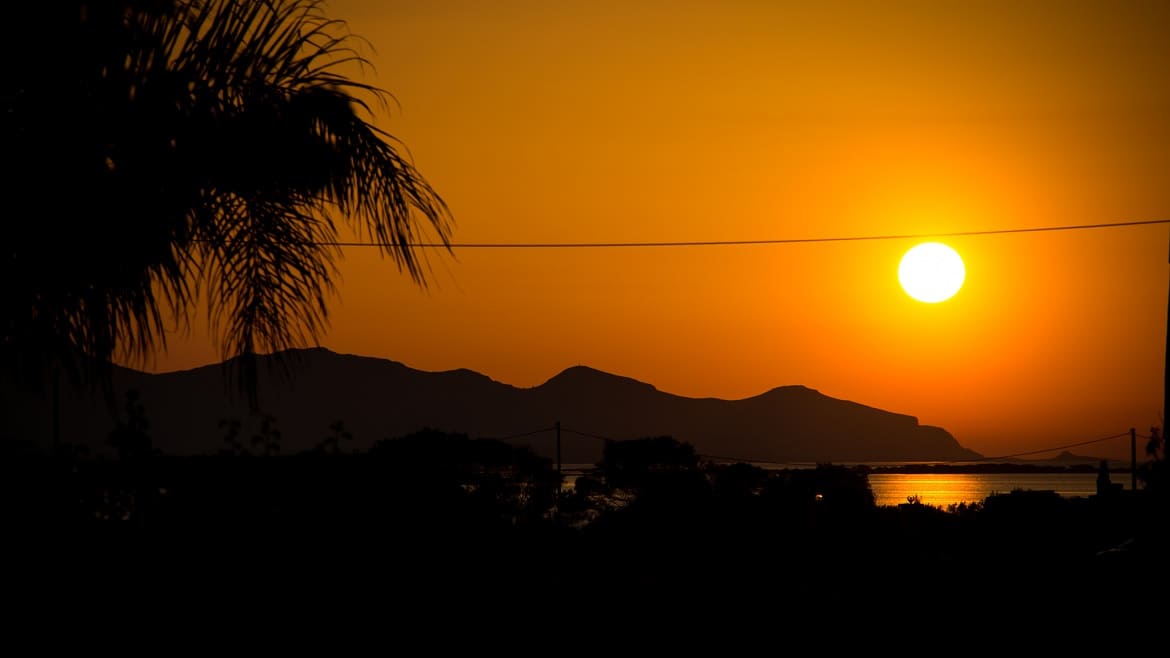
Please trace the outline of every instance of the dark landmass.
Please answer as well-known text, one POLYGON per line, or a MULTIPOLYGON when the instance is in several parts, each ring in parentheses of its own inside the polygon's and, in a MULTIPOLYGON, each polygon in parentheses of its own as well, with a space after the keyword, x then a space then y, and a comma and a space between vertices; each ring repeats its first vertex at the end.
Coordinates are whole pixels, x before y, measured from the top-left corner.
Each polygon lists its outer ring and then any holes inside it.
MULTIPOLYGON (((223 366, 219 365, 157 375, 118 367, 114 379, 119 402, 128 391, 136 391, 150 427, 154 449, 168 455, 214 454, 224 448, 226 423, 237 422, 239 435, 246 438, 262 433, 265 420, 279 431, 280 451, 286 455, 310 450, 327 438, 339 421, 353 438, 348 447, 367 450, 375 441, 430 428, 482 438, 518 437, 510 440, 548 457, 556 454, 554 423, 562 423, 562 460, 567 463, 594 463, 600 458, 605 439, 619 440, 668 435, 694 445, 700 454, 743 460, 806 464, 883 461, 948 461, 980 458, 942 428, 920 425, 915 418, 829 397, 803 386, 783 386, 744 400, 689 398, 662 392, 648 384, 581 366, 570 367, 539 386, 525 389, 503 384, 473 371, 424 372, 390 360, 338 354, 325 349, 295 350, 294 378, 286 381, 265 367, 260 387, 261 409, 253 414, 241 399, 227 395, 223 366)), ((52 442, 53 414, 48 394, 9 390, 4 392, 0 437, 44 452, 52 442)), ((97 398, 65 388, 61 397, 60 440, 95 452, 108 450, 106 438, 115 425, 107 406, 97 398)))
POLYGON ((806 620, 854 630, 866 620, 953 623, 960 617, 1092 611, 1095 632, 1115 631, 1110 613, 1132 628, 1132 608, 1114 604, 1123 587, 1165 591, 1165 461, 1150 462, 1139 491, 1106 490, 1092 497, 1064 498, 1050 491, 1015 491, 947 509, 916 503, 876 506, 865 468, 824 464, 811 468, 768 470, 742 463, 718 465, 700 460, 693 447, 665 437, 608 443, 596 470, 565 489, 551 461, 505 443, 429 431, 377 442, 365 453, 345 452, 337 445, 298 455, 225 454, 181 457, 126 453, 117 459, 31 456, 0 460, 0 512, 11 535, 6 591, 17 600, 92 601, 108 606, 122 597, 169 614, 182 607, 253 615, 285 605, 345 612, 391 599, 424 616, 450 621, 490 616, 525 624, 542 615, 564 622, 603 612, 647 626, 647 614, 698 614, 707 623, 721 609, 766 612, 766 632, 806 630, 792 622, 806 620))
MULTIPOLYGON (((991 463, 953 464, 946 463, 882 465, 878 464, 865 466, 868 471, 876 473, 1064 473, 1075 473, 1098 472, 1100 466, 1086 463, 1064 464, 1003 462, 991 463)), ((1120 466, 1114 466, 1109 470, 1119 472, 1127 469, 1120 466)))

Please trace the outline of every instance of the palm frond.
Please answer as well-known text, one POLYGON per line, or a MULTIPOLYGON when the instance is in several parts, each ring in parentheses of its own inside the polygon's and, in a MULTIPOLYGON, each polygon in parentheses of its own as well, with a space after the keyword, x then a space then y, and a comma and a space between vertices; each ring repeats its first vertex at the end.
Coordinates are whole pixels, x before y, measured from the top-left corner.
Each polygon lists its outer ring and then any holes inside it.
POLYGON ((330 231, 327 223, 304 211, 303 204, 259 196, 254 198, 231 197, 224 203, 222 216, 231 218, 231 222, 223 222, 214 241, 207 243, 207 275, 209 282, 210 317, 215 333, 224 337, 223 351, 236 359, 229 371, 254 406, 258 406, 256 355, 277 352, 317 341, 327 325, 327 299, 334 291, 336 247, 322 245, 330 231))
MULTIPOLYGON (((338 252, 320 245, 336 240, 336 214, 374 241, 419 285, 427 284, 425 254, 412 246, 423 238, 449 245, 453 222, 449 209, 389 133, 374 125, 371 107, 394 99, 387 91, 343 74, 352 65, 368 66, 343 22, 326 17, 323 4, 315 0, 79 0, 73 5, 22 10, 23 21, 65 25, 79 54, 25 67, 3 93, 3 136, 10 155, 28 166, 5 182, 6 191, 57 201, 48 211, 53 221, 31 228, 28 240, 0 252, 2 348, 6 358, 25 349, 47 349, 85 361, 104 362, 117 353, 139 361, 166 347, 166 317, 188 323, 195 299, 205 294, 211 304, 211 328, 226 360, 317 342, 324 331, 338 252), (48 108, 76 107, 76 120, 60 125, 48 108), (70 195, 52 194, 64 184, 70 195)), ((245 373, 240 382, 254 397, 255 375, 245 373)), ((35 44, 16 39, 12 53, 35 44)))

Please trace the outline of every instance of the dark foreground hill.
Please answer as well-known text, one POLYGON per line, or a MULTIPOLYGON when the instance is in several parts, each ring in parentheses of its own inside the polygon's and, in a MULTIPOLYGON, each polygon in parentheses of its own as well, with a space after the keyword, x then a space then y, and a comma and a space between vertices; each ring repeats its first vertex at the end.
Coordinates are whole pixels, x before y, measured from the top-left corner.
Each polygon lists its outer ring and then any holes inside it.
MULTIPOLYGON (((580 366, 569 368, 539 386, 522 388, 504 384, 472 371, 425 372, 391 360, 339 354, 321 348, 297 351, 293 379, 283 379, 274 371, 261 376, 261 413, 251 413, 243 399, 227 394, 222 364, 157 375, 119 367, 115 376, 118 402, 128 390, 138 392, 154 450, 173 455, 211 454, 223 450, 228 431, 222 421, 240 421, 238 441, 247 448, 261 431, 263 416, 270 417, 269 445, 276 429, 281 455, 309 450, 342 430, 330 428, 340 421, 353 439, 346 441, 345 450, 365 450, 377 440, 402 436, 426 427, 486 438, 518 437, 509 440, 549 457, 555 454, 557 421, 561 426, 562 460, 567 463, 594 463, 599 457, 605 440, 667 435, 694 445, 699 453, 741 460, 798 463, 952 460, 978 458, 942 428, 920 425, 914 417, 833 398, 803 386, 783 386, 747 399, 688 398, 663 392, 646 383, 580 366)), ((49 395, 5 390, 0 437, 36 450, 46 450, 53 441, 55 417, 49 395)), ((103 451, 115 422, 107 405, 94 397, 63 389, 61 396, 58 431, 61 442, 103 451)))

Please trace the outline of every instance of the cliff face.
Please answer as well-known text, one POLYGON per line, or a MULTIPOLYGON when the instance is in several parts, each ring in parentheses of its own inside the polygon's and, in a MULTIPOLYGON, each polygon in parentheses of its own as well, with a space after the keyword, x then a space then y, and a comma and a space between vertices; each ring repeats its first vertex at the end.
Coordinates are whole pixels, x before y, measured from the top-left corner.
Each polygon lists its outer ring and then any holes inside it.
MULTIPOLYGON (((518 437, 510 439, 551 457, 555 452, 554 423, 561 422, 562 460, 569 463, 594 463, 600 456, 605 438, 622 439, 667 435, 694 445, 699 453, 748 461, 800 462, 943 461, 977 457, 941 428, 919 425, 915 418, 833 398, 801 386, 784 386, 747 399, 688 398, 661 392, 649 384, 580 366, 565 370, 538 387, 517 388, 468 370, 426 373, 389 360, 338 354, 322 349, 297 351, 298 363, 291 381, 265 375, 261 385, 261 415, 251 414, 242 400, 228 394, 220 365, 157 375, 119 368, 115 377, 119 397, 130 389, 139 391, 155 448, 167 454, 214 454, 225 446, 221 419, 241 420, 240 438, 246 445, 258 430, 262 413, 274 417, 281 434, 281 453, 291 454, 314 447, 330 433, 329 425, 340 420, 355 437, 349 449, 366 449, 376 440, 405 435, 426 427, 486 438, 518 437)), ((34 442, 43 448, 52 442, 53 414, 48 396, 5 390, 0 437, 34 442)), ((114 420, 104 402, 66 390, 61 398, 60 433, 62 441, 102 450, 114 420)))

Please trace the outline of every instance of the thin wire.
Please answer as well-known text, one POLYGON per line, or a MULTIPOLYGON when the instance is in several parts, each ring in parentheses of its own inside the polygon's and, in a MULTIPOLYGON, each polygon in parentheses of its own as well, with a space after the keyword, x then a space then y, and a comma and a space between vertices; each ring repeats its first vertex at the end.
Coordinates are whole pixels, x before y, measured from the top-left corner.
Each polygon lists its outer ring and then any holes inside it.
POLYGON ((549 427, 500 437, 488 437, 488 440, 505 441, 513 439, 525 437, 545 432, 552 431, 555 427, 549 427))
MULTIPOLYGON (((1130 436, 1128 431, 1119 434, 1085 441, 1042 449, 997 456, 955 460, 945 460, 950 463, 982 462, 1007 459, 1050 452, 1113 440, 1130 436)), ((786 466, 803 466, 814 465, 816 462, 790 462, 752 459, 706 454, 697 454, 698 457, 739 463, 779 465, 786 466)), ((564 427, 560 427, 562 432, 579 435, 584 437, 607 442, 618 442, 618 439, 585 432, 564 427)), ((554 426, 493 439, 502 441, 529 436, 554 430, 554 426)))
POLYGON ((973 462, 1008 459, 1023 456, 1039 454, 1059 450, 1093 444, 1129 436, 1129 431, 1123 433, 1082 442, 1053 447, 1048 448, 993 457, 985 457, 977 459, 973 459, 953 460, 953 462, 973 462))
POLYGON ((815 466, 817 462, 791 462, 764 460, 749 460, 736 457, 731 457, 718 455, 704 454, 699 454, 698 456, 706 459, 728 461, 737 463, 752 464, 763 464, 785 466, 815 466))
POLYGON ((585 437, 603 441, 618 441, 615 439, 593 434, 592 434, 563 427, 561 431, 579 435, 585 437))
MULTIPOLYGON (((399 245, 404 248, 503 248, 516 249, 531 248, 535 249, 556 248, 644 248, 763 245, 917 239, 958 237, 1097 229, 1128 227, 1170 223, 1169 219, 1121 222, 989 230, 940 233, 900 234, 834 237, 743 240, 663 241, 635 242, 550 242, 528 243, 512 242, 490 243, 438 243, 434 242, 406 243, 399 245)), ((362 241, 313 241, 305 244, 339 247, 385 247, 382 243, 362 241)))

